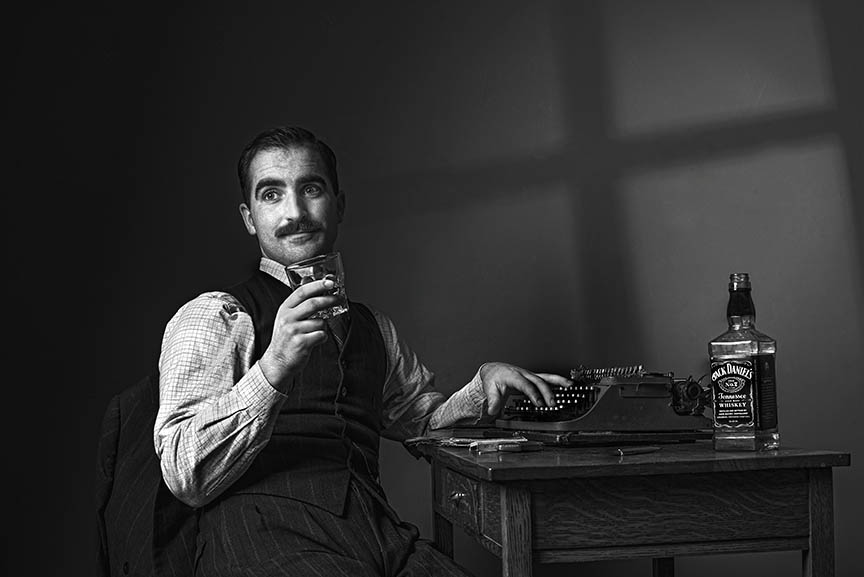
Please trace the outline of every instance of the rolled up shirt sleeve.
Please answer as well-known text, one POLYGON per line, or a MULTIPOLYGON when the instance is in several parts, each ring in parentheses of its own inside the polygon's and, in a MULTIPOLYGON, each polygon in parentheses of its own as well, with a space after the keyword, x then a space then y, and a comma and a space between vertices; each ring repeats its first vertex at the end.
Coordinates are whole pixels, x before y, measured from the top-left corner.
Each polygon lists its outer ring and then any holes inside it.
POLYGON ((202 506, 215 498, 246 471, 254 458, 268 442, 285 396, 269 384, 257 364, 252 364, 254 345, 254 328, 250 317, 229 294, 212 291, 201 295, 181 307, 165 328, 159 364, 160 378, 160 403, 154 430, 154 443, 166 484, 179 499, 194 507, 202 506))
POLYGON ((426 435, 431 430, 470 424, 476 424, 484 420, 486 399, 478 371, 472 380, 448 398, 441 392, 436 390, 435 375, 421 363, 416 354, 404 340, 400 338, 391 319, 379 311, 372 309, 381 331, 388 357, 388 368, 383 395, 382 436, 393 440, 402 441, 408 438, 426 435))

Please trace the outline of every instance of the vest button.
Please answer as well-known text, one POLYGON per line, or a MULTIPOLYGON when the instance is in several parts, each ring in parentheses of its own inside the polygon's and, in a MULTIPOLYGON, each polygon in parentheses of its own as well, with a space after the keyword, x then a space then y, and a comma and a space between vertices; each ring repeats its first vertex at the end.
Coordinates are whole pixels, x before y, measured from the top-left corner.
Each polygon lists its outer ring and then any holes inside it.
POLYGON ((125 561, 122 566, 122 570, 124 575, 128 575, 130 569, 128 561, 125 561))
POLYGON ((340 362, 341 367, 345 370, 348 366, 348 364, 347 360, 343 359, 340 362))
POLYGON ((348 393, 347 389, 343 387, 340 394, 342 398, 343 398, 347 397, 348 393))

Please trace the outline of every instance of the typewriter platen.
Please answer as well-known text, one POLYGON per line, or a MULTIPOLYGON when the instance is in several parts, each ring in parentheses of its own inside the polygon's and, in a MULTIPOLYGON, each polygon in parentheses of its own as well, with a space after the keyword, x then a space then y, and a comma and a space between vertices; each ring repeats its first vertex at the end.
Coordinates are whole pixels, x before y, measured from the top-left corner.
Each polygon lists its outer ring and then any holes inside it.
POLYGON ((535 407, 525 395, 514 395, 508 400, 501 417, 494 423, 497 428, 518 431, 528 438, 554 444, 615 444, 623 442, 677 442, 711 438, 712 420, 705 415, 706 409, 710 411, 710 392, 690 377, 683 379, 674 377, 673 373, 646 372, 641 365, 590 369, 581 366, 571 371, 572 387, 552 387, 556 403, 555 407, 535 407))

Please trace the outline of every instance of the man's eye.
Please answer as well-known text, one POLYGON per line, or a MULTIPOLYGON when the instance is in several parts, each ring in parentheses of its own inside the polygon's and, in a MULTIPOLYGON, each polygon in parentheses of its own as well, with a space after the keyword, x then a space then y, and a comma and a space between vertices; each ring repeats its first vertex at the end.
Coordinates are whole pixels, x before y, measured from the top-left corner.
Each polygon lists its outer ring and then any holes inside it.
POLYGON ((310 196, 317 196, 323 192, 322 188, 317 185, 311 184, 304 187, 303 190, 304 194, 310 196))
POLYGON ((262 200, 266 201, 270 201, 274 200, 278 198, 278 191, 274 190, 267 190, 261 195, 262 200))

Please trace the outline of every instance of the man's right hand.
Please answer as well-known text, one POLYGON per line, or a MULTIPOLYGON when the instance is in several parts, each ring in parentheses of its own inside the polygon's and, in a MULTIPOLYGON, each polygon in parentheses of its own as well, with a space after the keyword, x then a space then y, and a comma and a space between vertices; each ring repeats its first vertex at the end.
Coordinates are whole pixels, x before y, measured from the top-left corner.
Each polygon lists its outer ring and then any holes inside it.
POLYGON ((259 366, 268 382, 276 389, 284 391, 288 388, 291 378, 300 372, 307 362, 312 349, 327 340, 324 320, 309 318, 314 314, 333 306, 337 301, 337 297, 331 294, 335 283, 329 279, 322 279, 298 287, 284 301, 277 312, 274 322, 271 342, 259 361, 259 366))

